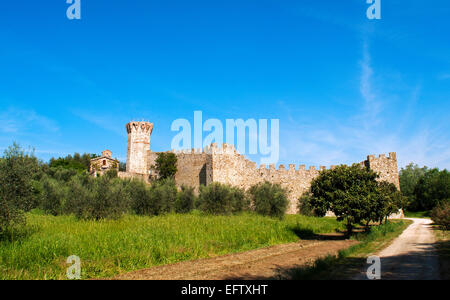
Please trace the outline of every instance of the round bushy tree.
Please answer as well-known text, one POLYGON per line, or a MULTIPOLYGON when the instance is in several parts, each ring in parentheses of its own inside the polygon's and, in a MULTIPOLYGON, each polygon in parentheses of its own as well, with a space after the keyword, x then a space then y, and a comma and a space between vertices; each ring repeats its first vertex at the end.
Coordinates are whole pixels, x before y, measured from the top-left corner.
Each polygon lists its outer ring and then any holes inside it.
POLYGON ((273 184, 266 181, 266 182, 255 185, 250 188, 249 191, 254 209, 258 213, 262 215, 270 216, 275 217, 282 218, 286 212, 289 202, 286 191, 278 184, 273 184))
POLYGON ((243 191, 237 188, 227 185, 215 182, 207 186, 200 186, 200 192, 197 203, 197 208, 205 212, 213 214, 227 214, 236 213, 246 209, 247 205, 247 200, 243 191))
POLYGON ((373 170, 355 164, 351 166, 342 165, 330 170, 325 170, 321 172, 319 176, 312 181, 311 188, 312 198, 310 202, 312 206, 321 211, 332 211, 336 216, 338 220, 345 220, 347 224, 347 230, 350 235, 354 225, 360 223, 369 216, 373 207, 373 203, 378 195, 378 184, 377 180, 378 176, 373 170))
POLYGON ((195 199, 194 188, 192 187, 182 186, 180 191, 178 192, 177 197, 175 203, 175 211, 178 213, 187 213, 194 209, 195 199))

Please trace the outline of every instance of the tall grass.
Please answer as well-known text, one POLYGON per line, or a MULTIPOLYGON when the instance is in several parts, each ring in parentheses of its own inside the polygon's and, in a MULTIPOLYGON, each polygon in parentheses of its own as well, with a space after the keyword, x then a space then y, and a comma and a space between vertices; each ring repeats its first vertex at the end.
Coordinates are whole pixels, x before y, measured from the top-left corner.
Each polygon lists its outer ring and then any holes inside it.
POLYGON ((329 255, 323 258, 316 260, 312 265, 301 268, 291 270, 286 274, 281 275, 296 280, 314 280, 323 279, 327 280, 334 279, 349 279, 360 271, 360 267, 366 264, 366 258, 370 255, 382 249, 391 241, 402 233, 412 222, 409 220, 392 220, 385 224, 372 227, 370 231, 355 235, 351 238, 361 242, 346 249, 339 251, 338 255, 329 255))
POLYGON ((300 230, 310 230, 316 233, 325 233, 343 229, 340 223, 331 218, 318 218, 295 215, 289 215, 282 220, 265 217, 252 213, 247 213, 229 216, 208 216, 195 211, 189 214, 172 214, 154 217, 128 215, 118 220, 104 220, 100 221, 78 220, 72 216, 51 216, 34 213, 28 214, 28 228, 13 239, 0 241, 0 279, 65 279, 67 265, 65 261, 69 255, 78 255, 82 261, 82 279, 112 276, 124 272, 159 265, 244 251, 267 246, 298 241, 298 236, 294 233, 300 230))

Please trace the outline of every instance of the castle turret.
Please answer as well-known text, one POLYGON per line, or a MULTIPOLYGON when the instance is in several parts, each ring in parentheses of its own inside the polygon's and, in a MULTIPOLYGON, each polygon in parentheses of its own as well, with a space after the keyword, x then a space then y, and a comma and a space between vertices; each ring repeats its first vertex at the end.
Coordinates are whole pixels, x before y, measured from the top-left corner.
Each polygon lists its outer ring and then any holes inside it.
POLYGON ((129 173, 134 173, 139 174, 148 175, 149 173, 147 162, 148 159, 147 154, 150 149, 150 137, 152 133, 153 129, 153 124, 148 122, 131 122, 126 125, 128 135, 127 150, 127 158, 126 171, 129 173))

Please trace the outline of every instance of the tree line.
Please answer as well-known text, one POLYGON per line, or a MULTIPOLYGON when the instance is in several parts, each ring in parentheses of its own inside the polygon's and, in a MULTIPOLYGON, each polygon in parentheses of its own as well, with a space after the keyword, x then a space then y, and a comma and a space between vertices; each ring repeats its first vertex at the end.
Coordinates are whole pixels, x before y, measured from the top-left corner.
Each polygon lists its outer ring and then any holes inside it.
MULTIPOLYGON (((117 171, 112 170, 97 178, 88 175, 90 159, 97 156, 91 154, 75 155, 57 159, 51 159, 48 164, 40 161, 31 153, 24 152, 17 144, 13 144, 4 153, 0 161, 0 234, 10 231, 14 227, 26 223, 25 212, 38 208, 52 215, 72 214, 81 219, 93 219, 118 218, 127 213, 152 216, 168 213, 186 213, 196 209, 209 214, 230 214, 251 211, 264 215, 281 218, 285 214, 289 204, 287 191, 279 185, 265 182, 255 185, 246 191, 232 186, 216 183, 201 187, 197 193, 190 187, 177 187, 174 180, 177 169, 177 157, 172 153, 163 153, 159 154, 154 167, 159 175, 150 185, 138 180, 124 180, 117 177, 117 171)), ((448 203, 448 172, 424 169, 409 166, 400 172, 400 177, 403 193, 399 192, 393 184, 378 181, 378 175, 372 170, 356 164, 352 166, 339 166, 332 170, 323 170, 318 177, 313 180, 309 191, 298 200, 299 213, 307 215, 324 216, 327 211, 332 211, 340 221, 345 221, 349 235, 355 226, 360 224, 369 228, 370 224, 386 222, 390 215, 406 208, 438 207, 443 203, 448 203)), ((441 211, 439 215, 444 217, 449 215, 441 211)))
POLYGON ((434 222, 448 229, 450 228, 450 173, 447 169, 441 170, 434 168, 430 169, 426 167, 420 167, 416 164, 411 163, 400 170, 400 184, 402 193, 407 199, 407 210, 413 212, 425 212, 431 216, 434 222))
POLYGON ((263 183, 255 186, 249 191, 218 183, 201 187, 197 194, 192 187, 177 187, 174 180, 176 170, 176 155, 163 153, 159 155, 156 166, 158 173, 163 175, 149 184, 139 180, 119 179, 116 170, 109 170, 104 176, 93 177, 88 174, 88 162, 93 155, 87 154, 70 156, 58 159, 53 159, 48 163, 41 162, 31 153, 26 153, 15 143, 7 149, 0 161, 0 235, 10 232, 16 227, 25 224, 26 217, 25 213, 36 208, 54 216, 70 214, 80 219, 116 219, 127 213, 152 216, 168 213, 186 213, 196 209, 209 214, 232 214, 247 211, 254 211, 260 214, 281 218, 287 209, 288 201, 285 191, 278 185, 263 183))

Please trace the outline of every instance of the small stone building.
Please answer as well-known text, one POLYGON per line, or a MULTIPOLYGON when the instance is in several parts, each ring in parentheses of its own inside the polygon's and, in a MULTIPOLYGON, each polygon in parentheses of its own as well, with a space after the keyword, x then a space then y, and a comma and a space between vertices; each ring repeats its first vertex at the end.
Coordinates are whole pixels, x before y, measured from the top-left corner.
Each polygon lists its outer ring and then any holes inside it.
POLYGON ((110 150, 106 150, 102 152, 102 156, 95 158, 91 159, 89 173, 94 176, 97 176, 97 174, 103 175, 106 172, 110 170, 115 170, 119 171, 119 161, 115 159, 112 158, 112 153, 110 150))

